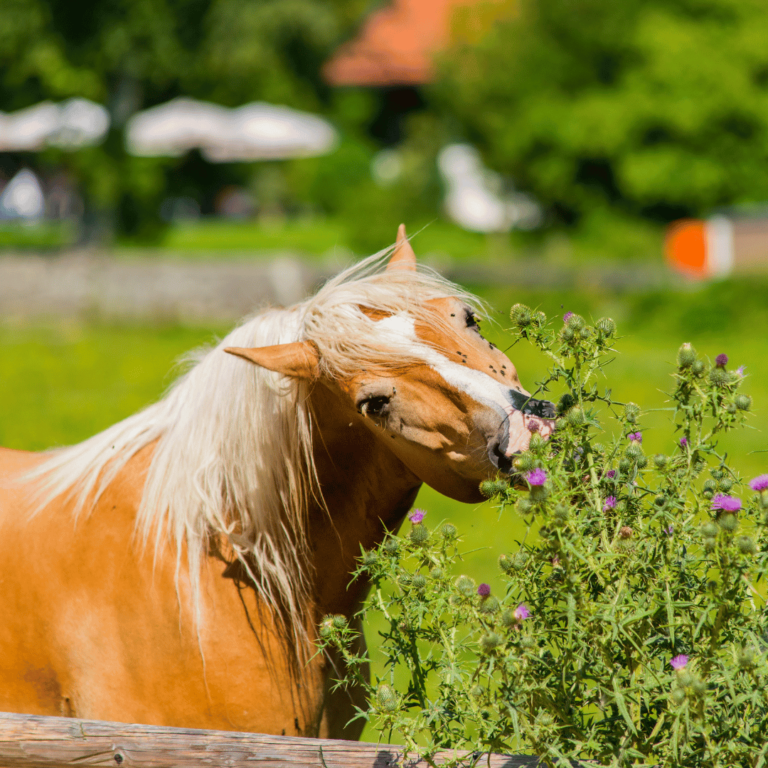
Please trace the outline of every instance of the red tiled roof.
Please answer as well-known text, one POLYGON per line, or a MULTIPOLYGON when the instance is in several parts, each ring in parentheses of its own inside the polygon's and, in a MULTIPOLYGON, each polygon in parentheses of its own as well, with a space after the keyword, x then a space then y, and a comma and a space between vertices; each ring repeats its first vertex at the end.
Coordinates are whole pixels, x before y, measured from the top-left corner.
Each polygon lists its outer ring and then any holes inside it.
POLYGON ((413 0, 393 0, 390 4, 373 13, 366 22, 357 37, 341 46, 324 67, 325 80, 336 86, 351 85, 374 86, 424 84, 433 78, 432 56, 447 47, 451 38, 451 23, 454 10, 459 6, 480 5, 495 5, 503 0, 413 0))

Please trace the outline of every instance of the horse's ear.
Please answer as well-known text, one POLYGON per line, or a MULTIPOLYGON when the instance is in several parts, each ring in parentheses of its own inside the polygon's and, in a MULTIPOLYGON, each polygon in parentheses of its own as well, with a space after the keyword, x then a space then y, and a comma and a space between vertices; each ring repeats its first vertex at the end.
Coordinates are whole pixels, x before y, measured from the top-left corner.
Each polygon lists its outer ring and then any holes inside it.
POLYGON ((223 349, 227 353, 240 357, 266 369, 280 373, 287 376, 306 379, 317 379, 319 375, 319 362, 317 350, 314 345, 308 342, 294 342, 280 345, 252 348, 240 348, 232 347, 223 349))
POLYGON ((401 224, 398 229, 395 248, 387 267, 388 270, 397 269, 412 271, 416 271, 416 257, 411 245, 407 237, 405 225, 401 224))

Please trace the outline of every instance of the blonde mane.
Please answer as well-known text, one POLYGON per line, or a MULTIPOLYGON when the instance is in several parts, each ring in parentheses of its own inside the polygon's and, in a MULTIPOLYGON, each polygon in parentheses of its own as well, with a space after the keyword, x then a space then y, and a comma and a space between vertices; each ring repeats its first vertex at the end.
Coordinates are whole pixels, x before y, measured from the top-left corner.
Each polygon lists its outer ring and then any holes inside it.
POLYGON ((274 610, 298 642, 305 638, 311 585, 306 527, 308 509, 313 497, 322 502, 312 454, 313 421, 309 400, 310 383, 289 379, 222 352, 225 347, 256 347, 306 340, 317 346, 324 375, 341 378, 369 365, 403 366, 415 361, 393 333, 376 329, 378 325, 361 309, 406 314, 433 327, 445 323, 426 303, 429 299, 457 296, 479 310, 476 299, 429 270, 385 270, 390 248, 353 266, 325 284, 314 297, 287 309, 269 309, 250 318, 213 347, 194 354, 192 365, 158 402, 77 445, 52 451, 48 460, 31 474, 39 481, 38 511, 64 493, 72 498, 75 516, 89 512, 126 463, 140 450, 155 444, 136 522, 136 534, 143 547, 153 540, 156 554, 167 539, 176 546, 178 583, 184 549, 187 557, 194 614, 200 626, 200 571, 207 549, 224 538, 264 602, 274 610))

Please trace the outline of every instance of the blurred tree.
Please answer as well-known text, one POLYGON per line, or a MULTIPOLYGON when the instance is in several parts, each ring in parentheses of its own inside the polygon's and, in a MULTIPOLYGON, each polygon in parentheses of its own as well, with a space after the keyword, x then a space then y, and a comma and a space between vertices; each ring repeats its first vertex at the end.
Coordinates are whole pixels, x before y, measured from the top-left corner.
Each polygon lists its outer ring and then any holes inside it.
MULTIPOLYGON (((127 120, 135 112, 182 94, 233 106, 258 99, 314 110, 323 107, 330 95, 320 76, 320 65, 359 18, 364 0, 117 0, 2 0, 0 7, 0 110, 15 110, 43 100, 82 96, 106 104, 113 118, 110 135, 102 146, 69 155, 48 152, 47 160, 67 165, 83 184, 89 211, 103 223, 110 218, 122 234, 151 237, 160 226, 159 205, 173 174, 195 166, 182 160, 135 158, 126 155, 122 133, 127 120)), ((225 177, 229 170, 224 166, 218 173, 225 177)))
POLYGON ((455 48, 442 62, 442 77, 434 90, 446 112, 456 118, 463 133, 482 148, 489 165, 512 176, 519 186, 535 194, 561 222, 574 223, 587 214, 604 209, 665 221, 684 215, 705 214, 717 206, 768 200, 768 31, 768 5, 762 0, 521 0, 514 13, 477 44, 455 48))

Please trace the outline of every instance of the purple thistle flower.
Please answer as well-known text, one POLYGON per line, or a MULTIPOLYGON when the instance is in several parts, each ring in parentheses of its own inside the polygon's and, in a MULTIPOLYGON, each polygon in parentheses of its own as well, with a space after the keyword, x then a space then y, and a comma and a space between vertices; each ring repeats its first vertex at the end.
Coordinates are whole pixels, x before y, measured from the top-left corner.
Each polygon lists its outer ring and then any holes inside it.
POLYGON ((514 618, 519 622, 521 622, 530 617, 531 613, 527 606, 525 604, 521 603, 515 610, 513 614, 514 618))
POLYGON ((563 317, 563 323, 567 323, 574 313, 571 311, 567 311, 563 317))
POLYGON ((720 510, 730 512, 736 512, 741 508, 742 504, 741 500, 732 496, 723 494, 716 494, 712 500, 711 506, 713 510, 720 510))
POLYGON ((410 522, 415 525, 421 523, 425 516, 427 511, 420 509, 416 509, 411 512, 408 517, 410 522))
POLYGON ((605 476, 610 479, 611 479, 615 478, 616 472, 616 471, 612 469, 607 471, 605 476))
POLYGON ((527 422, 527 428, 529 432, 534 433, 539 432, 541 425, 537 420, 532 419, 527 422))
POLYGON ((724 367, 728 362, 728 355, 720 353, 715 359, 715 362, 718 367, 724 367))
POLYGON ((675 670, 679 670, 685 668, 689 660, 688 655, 680 654, 671 659, 670 664, 675 670))
POLYGON ((663 529, 665 534, 669 536, 672 536, 674 532, 674 527, 671 523, 668 527, 663 529))
POLYGON ((542 469, 538 468, 532 470, 527 473, 526 477, 528 481, 531 486, 543 486, 546 481, 547 477, 546 471, 542 469))
POLYGON ((491 592, 491 588, 489 584, 485 583, 481 583, 477 589, 477 594, 482 597, 488 597, 491 592))
POLYGON ((742 365, 737 368, 736 372, 740 377, 744 377, 745 375, 746 366, 742 365))
POLYGON ((681 447, 685 448, 688 444, 688 439, 685 437, 681 437, 679 442, 681 447))
POLYGON ((768 474, 763 474, 756 477, 749 482, 749 486, 753 491, 760 492, 764 490, 768 489, 768 474))
POLYGON ((638 431, 639 432, 631 433, 628 435, 628 439, 633 442, 642 443, 642 439, 643 439, 642 433, 638 431))
POLYGON ((614 509, 616 506, 617 500, 615 496, 608 496, 604 502, 603 511, 606 511, 610 509, 614 509))

